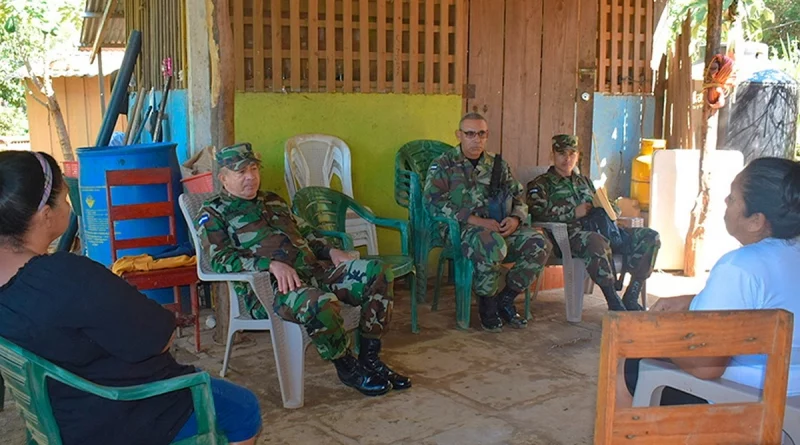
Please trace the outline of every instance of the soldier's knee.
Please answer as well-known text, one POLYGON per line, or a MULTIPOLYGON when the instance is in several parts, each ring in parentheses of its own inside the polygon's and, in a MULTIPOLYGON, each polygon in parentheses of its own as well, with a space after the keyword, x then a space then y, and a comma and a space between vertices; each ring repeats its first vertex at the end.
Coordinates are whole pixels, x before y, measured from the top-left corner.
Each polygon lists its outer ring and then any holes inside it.
POLYGON ((491 231, 487 229, 480 232, 475 238, 471 247, 477 255, 479 259, 486 263, 501 263, 507 255, 508 248, 505 240, 500 233, 491 231))
POLYGON ((607 238, 596 232, 588 232, 586 244, 587 250, 591 256, 592 255, 599 256, 608 254, 611 250, 610 244, 607 238))

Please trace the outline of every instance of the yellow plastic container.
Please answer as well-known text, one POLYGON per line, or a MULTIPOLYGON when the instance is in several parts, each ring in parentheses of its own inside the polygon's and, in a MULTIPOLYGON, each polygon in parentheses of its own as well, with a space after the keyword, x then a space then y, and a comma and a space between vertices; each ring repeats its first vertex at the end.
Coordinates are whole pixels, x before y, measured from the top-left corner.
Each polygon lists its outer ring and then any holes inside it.
POLYGON ((660 139, 642 139, 639 155, 635 158, 632 164, 631 177, 631 197, 638 201, 642 210, 647 210, 649 207, 651 167, 654 150, 666 149, 666 140, 660 139))

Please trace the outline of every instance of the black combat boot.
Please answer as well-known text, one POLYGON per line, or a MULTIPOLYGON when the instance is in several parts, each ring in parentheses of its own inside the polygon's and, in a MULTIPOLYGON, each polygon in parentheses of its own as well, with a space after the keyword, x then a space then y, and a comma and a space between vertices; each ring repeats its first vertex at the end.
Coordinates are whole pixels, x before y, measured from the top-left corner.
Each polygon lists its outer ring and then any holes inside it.
POLYGON ((336 368, 339 379, 347 386, 354 388, 363 394, 369 396, 375 396, 382 395, 390 391, 392 387, 391 383, 382 375, 379 373, 367 370, 359 361, 348 352, 345 356, 332 361, 336 368))
POLYGON ((402 390, 412 387, 411 379, 396 372, 379 359, 379 355, 381 348, 381 340, 362 337, 360 342, 359 361, 366 370, 380 375, 387 379, 395 390, 402 390))
POLYGON ((612 311, 626 311, 626 308, 616 291, 613 284, 606 286, 602 286, 601 289, 606 300, 607 301, 608 309, 612 311))
POLYGON ((480 321, 483 329, 490 332, 502 332, 502 321, 498 314, 498 304, 497 297, 491 297, 479 296, 479 311, 480 321))
POLYGON ((627 311, 641 311, 645 310, 638 302, 643 283, 641 280, 631 279, 630 283, 626 289, 622 299, 623 303, 627 311))
POLYGON ((498 305, 498 313, 503 322, 514 328, 519 329, 527 327, 527 319, 519 314, 515 308, 514 301, 518 293, 507 286, 497 295, 498 305))

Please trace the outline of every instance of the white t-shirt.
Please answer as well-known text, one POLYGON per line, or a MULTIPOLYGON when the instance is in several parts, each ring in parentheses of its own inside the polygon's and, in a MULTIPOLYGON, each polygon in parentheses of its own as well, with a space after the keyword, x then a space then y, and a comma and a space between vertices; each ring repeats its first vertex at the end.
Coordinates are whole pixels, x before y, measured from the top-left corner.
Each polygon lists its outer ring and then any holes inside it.
MULTIPOLYGON (((795 317, 788 389, 788 396, 800 395, 800 241, 769 238, 756 243, 742 247, 723 256, 715 265, 711 271, 705 287, 691 302, 690 310, 738 310, 761 309, 784 309, 793 313, 795 317)), ((763 380, 767 357, 763 355, 734 356, 722 377, 726 379, 757 388, 763 388, 763 380)))

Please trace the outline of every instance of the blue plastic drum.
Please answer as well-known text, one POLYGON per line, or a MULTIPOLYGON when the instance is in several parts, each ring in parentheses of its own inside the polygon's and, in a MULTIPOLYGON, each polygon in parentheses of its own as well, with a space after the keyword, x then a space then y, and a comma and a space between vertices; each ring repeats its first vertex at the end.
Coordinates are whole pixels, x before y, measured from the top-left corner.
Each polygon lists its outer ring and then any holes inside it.
MULTIPOLYGON (((181 176, 176 154, 176 143, 160 143, 119 147, 86 148, 77 150, 77 154, 80 164, 80 176, 79 185, 82 211, 81 220, 83 231, 82 245, 86 256, 108 267, 112 265, 112 258, 106 189, 106 171, 170 167, 173 172, 172 188, 175 204, 176 226, 178 243, 188 242, 187 227, 178 205, 177 197, 182 193, 181 176)), ((167 187, 163 185, 149 185, 150 186, 115 187, 112 191, 112 200, 115 205, 140 204, 151 202, 163 201, 167 200, 167 187)), ((116 234, 119 239, 124 239, 163 235, 169 234, 169 218, 153 218, 149 219, 116 222, 116 234)), ((172 302, 174 298, 172 288, 145 292, 148 297, 162 304, 172 302)), ((163 246, 158 248, 119 250, 118 257, 142 254, 155 254, 164 251, 163 246)))

